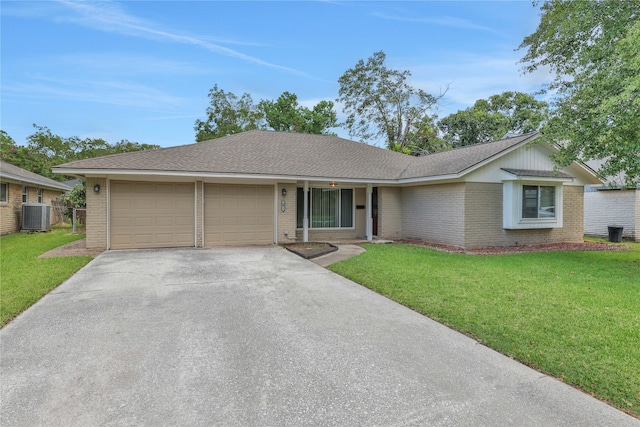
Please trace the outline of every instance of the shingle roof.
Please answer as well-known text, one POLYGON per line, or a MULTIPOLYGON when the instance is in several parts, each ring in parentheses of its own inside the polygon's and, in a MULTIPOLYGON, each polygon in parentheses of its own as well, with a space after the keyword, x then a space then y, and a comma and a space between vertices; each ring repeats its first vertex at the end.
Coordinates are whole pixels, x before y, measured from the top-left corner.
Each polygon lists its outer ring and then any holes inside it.
POLYGON ((423 177, 431 177, 445 175, 459 174, 486 160, 499 154, 537 135, 537 132, 525 134, 506 138, 498 141, 474 145, 450 150, 419 157, 415 159, 403 173, 400 179, 405 179, 423 177))
POLYGON ((420 157, 414 157, 365 144, 333 136, 255 130, 208 141, 168 148, 113 155, 77 161, 58 166, 65 170, 78 170, 172 172, 286 176, 340 179, 396 180, 407 178, 457 174, 532 137, 533 133, 489 143, 452 150, 420 157))
POLYGON ((16 166, 0 160, 0 177, 6 180, 10 180, 22 183, 30 184, 46 188, 50 188, 67 191, 73 188, 62 183, 18 167, 16 166))

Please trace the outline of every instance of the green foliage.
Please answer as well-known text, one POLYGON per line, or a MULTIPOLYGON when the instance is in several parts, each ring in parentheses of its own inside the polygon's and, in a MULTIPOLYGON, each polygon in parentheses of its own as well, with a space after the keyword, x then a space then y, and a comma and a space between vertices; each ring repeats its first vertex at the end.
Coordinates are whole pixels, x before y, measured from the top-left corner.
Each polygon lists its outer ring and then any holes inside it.
POLYGON ((563 0, 551 0, 543 3, 540 23, 536 31, 524 39, 520 48, 528 50, 521 62, 525 63, 525 71, 532 72, 543 66, 549 67, 556 77, 548 89, 556 91, 553 116, 548 125, 543 128, 542 139, 559 144, 561 148, 555 159, 561 167, 577 160, 605 160, 599 172, 604 177, 624 174, 627 187, 640 182, 640 61, 640 0, 619 1, 615 0, 589 1, 563 0))
POLYGON ((196 120, 195 126, 196 136, 196 141, 199 142, 256 129, 270 128, 277 131, 286 131, 319 134, 328 134, 330 128, 338 126, 336 113, 333 109, 334 104, 330 101, 321 101, 311 109, 299 105, 296 94, 288 92, 283 92, 277 100, 261 100, 256 106, 250 94, 246 93, 239 97, 231 92, 226 92, 215 85, 209 92, 210 105, 207 109, 207 121, 196 120))
POLYGON ((37 301, 44 295, 67 279, 75 272, 90 261, 92 257, 68 257, 36 258, 41 254, 64 244, 83 238, 83 235, 72 235, 69 231, 55 230, 49 233, 35 233, 31 234, 17 233, 4 236, 0 236, 0 247, 2 254, 0 261, 0 275, 2 282, 0 289, 0 327, 37 301))
POLYGON ((467 109, 459 111, 444 118, 437 124, 443 133, 444 140, 453 147, 457 147, 493 141, 503 138, 507 133, 527 133, 540 129, 541 125, 548 119, 548 104, 543 101, 538 101, 532 96, 524 93, 507 91, 501 94, 492 96, 487 99, 477 100, 473 106, 467 109))
POLYGON ((383 138, 388 148, 403 152, 408 148, 411 153, 420 146, 420 151, 432 152, 431 146, 441 143, 432 131, 432 121, 429 113, 443 95, 434 96, 409 85, 407 81, 411 74, 409 70, 401 71, 388 69, 385 63, 386 56, 384 52, 375 52, 367 61, 359 60, 355 67, 347 70, 339 79, 340 88, 338 101, 344 104, 343 111, 347 116, 346 126, 351 136, 367 141, 383 138))
POLYGON ((276 101, 262 100, 257 107, 263 111, 267 124, 273 129, 278 131, 282 130, 287 131, 316 134, 327 134, 330 128, 338 126, 337 119, 337 115, 333 108, 333 102, 322 100, 311 109, 299 105, 297 99, 297 95, 285 91, 276 101))
POLYGON ((28 146, 18 146, 12 138, 4 131, 0 131, 0 143, 2 160, 14 165, 46 177, 58 180, 65 181, 66 177, 58 175, 52 173, 51 168, 63 163, 106 155, 159 148, 157 145, 145 144, 123 140, 113 145, 101 139, 86 138, 82 139, 74 136, 66 138, 52 133, 50 129, 34 124, 36 132, 28 137, 28 146))
POLYGON ((196 132, 196 141, 199 142, 247 131, 262 128, 263 114, 259 108, 254 104, 250 95, 246 93, 239 97, 231 92, 225 92, 216 85, 209 91, 210 104, 206 111, 207 117, 207 121, 196 120, 194 128, 196 132))
POLYGON ((78 184, 71 190, 69 194, 68 199, 71 203, 73 207, 78 208, 86 208, 86 184, 78 184))
POLYGON ((553 375, 625 410, 640 415, 640 290, 637 279, 640 275, 640 244, 630 244, 631 250, 620 252, 556 252, 482 256, 445 253, 421 247, 397 244, 393 245, 366 245, 366 252, 356 257, 331 265, 330 269, 396 301, 475 338, 486 345, 528 365, 553 375))

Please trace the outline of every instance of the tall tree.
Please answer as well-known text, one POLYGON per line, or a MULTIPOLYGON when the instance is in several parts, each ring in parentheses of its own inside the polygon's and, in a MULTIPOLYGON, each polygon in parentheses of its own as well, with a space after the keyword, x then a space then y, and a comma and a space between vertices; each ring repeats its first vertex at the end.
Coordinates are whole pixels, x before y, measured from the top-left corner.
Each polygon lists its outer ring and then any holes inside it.
POLYGON ((429 123, 423 119, 430 116, 431 111, 444 94, 434 96, 421 89, 414 88, 406 82, 411 75, 409 70, 401 71, 390 69, 385 64, 386 54, 380 50, 366 61, 360 59, 353 68, 347 70, 339 79, 340 88, 338 102, 343 103, 343 111, 347 116, 346 126, 351 136, 366 141, 383 138, 388 148, 403 151, 417 144, 415 140, 424 133, 419 125, 429 123))
POLYGON ((539 129, 548 118, 548 103, 536 100, 533 96, 519 92, 508 91, 501 94, 491 96, 487 99, 477 100, 472 107, 453 113, 439 121, 438 125, 446 142, 453 147, 463 146, 492 141, 502 138, 506 133, 528 133, 539 129))
POLYGON ((281 130, 306 133, 321 134, 329 133, 329 129, 337 126, 337 115, 333 108, 334 104, 330 101, 321 101, 311 109, 300 105, 297 100, 297 95, 289 92, 283 92, 276 101, 263 100, 257 105, 264 113, 267 124, 273 129, 277 131, 281 130))
POLYGON ((250 95, 246 93, 239 97, 231 92, 226 92, 214 85, 207 96, 210 98, 210 104, 206 109, 207 121, 196 120, 194 128, 196 132, 196 141, 199 142, 224 136, 257 129, 262 127, 263 115, 262 111, 254 104, 250 95))
POLYGON ((566 165, 575 160, 605 160, 599 172, 604 177, 625 173, 627 187, 640 183, 640 58, 640 0, 604 0, 598 1, 550 0, 542 3, 540 24, 535 32, 525 38, 519 48, 527 51, 522 60, 525 71, 532 72, 543 66, 548 66, 556 76, 548 88, 556 93, 552 117, 542 131, 542 139, 557 143, 561 148, 555 159, 560 166, 566 165))

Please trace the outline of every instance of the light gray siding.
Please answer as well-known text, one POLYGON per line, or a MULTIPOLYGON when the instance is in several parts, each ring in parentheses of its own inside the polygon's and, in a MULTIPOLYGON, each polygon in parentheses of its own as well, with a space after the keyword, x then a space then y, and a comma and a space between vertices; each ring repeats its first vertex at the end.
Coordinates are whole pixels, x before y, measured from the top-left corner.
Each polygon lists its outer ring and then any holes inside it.
POLYGON ((640 234, 637 229, 640 225, 640 190, 612 190, 585 192, 584 197, 584 234, 595 236, 608 236, 608 226, 614 225, 623 227, 623 237, 630 238, 640 241, 640 234))

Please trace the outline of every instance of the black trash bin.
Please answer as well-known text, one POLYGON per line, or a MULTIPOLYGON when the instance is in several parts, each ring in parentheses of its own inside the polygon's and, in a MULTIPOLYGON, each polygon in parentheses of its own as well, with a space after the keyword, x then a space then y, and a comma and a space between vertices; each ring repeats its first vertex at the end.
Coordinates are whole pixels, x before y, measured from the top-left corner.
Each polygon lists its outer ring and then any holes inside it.
POLYGON ((608 237, 610 242, 622 242, 623 227, 619 226, 608 226, 608 237))

